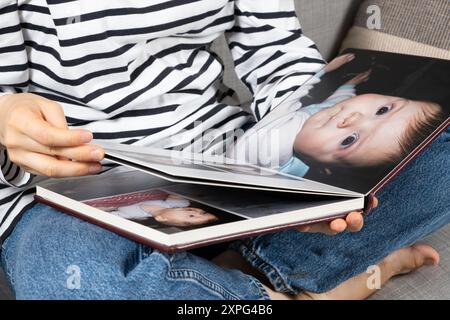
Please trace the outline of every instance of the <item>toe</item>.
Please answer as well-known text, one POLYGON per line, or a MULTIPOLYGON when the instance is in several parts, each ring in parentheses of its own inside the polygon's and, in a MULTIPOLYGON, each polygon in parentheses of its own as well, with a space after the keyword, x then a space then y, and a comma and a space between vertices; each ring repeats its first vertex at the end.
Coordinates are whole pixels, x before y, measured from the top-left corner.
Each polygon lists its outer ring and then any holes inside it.
POLYGON ((415 259, 416 260, 418 265, 417 267, 419 267, 423 265, 431 265, 435 266, 439 264, 440 260, 440 258, 439 254, 435 249, 430 246, 426 245, 415 245, 411 247, 414 251, 415 259))

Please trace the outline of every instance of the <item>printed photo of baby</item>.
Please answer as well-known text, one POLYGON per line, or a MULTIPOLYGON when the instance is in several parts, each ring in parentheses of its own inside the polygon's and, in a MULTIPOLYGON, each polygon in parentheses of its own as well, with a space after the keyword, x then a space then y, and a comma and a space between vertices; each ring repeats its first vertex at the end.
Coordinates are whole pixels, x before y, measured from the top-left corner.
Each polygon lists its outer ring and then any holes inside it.
MULTIPOLYGON (((299 101, 288 101, 285 106, 281 105, 272 111, 276 117, 269 114, 258 123, 236 143, 236 149, 241 149, 242 154, 254 154, 255 164, 266 166, 286 174, 332 184, 330 178, 342 171, 347 174, 349 168, 354 171, 378 172, 391 170, 446 120, 447 114, 439 104, 428 101, 417 101, 401 97, 370 93, 357 95, 358 86, 370 80, 372 69, 355 75, 331 94, 328 98, 319 103, 304 105, 299 101), (270 145, 271 156, 275 156, 276 162, 261 161, 261 157, 255 146, 270 145), (289 110, 280 116, 276 115, 277 109, 289 110)), ((315 76, 319 83, 321 77, 340 68, 355 59, 355 54, 345 54, 330 62, 324 70, 315 76)))
POLYGON ((195 227, 208 225, 219 221, 219 218, 214 214, 205 210, 202 206, 189 200, 173 194, 160 190, 150 190, 148 191, 137 192, 129 194, 119 195, 104 198, 84 201, 84 203, 111 214, 143 224, 151 226, 160 224, 161 225, 173 227, 195 227))

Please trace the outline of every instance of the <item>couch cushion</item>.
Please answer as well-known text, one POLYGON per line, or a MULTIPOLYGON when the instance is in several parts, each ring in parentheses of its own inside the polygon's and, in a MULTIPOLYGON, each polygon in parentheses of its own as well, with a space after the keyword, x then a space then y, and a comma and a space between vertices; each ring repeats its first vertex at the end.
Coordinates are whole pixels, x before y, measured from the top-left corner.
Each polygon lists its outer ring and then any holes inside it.
POLYGON ((341 0, 337 1, 321 0, 295 0, 297 14, 300 20, 304 34, 313 40, 317 45, 325 59, 329 60, 335 57, 346 33, 351 26, 359 6, 362 0, 341 0))
POLYGON ((362 3, 355 20, 355 24, 350 30, 342 45, 342 49, 351 48, 367 49, 447 59, 450 59, 450 39, 449 35, 450 25, 449 13, 450 9, 450 0, 366 0, 362 3), (379 23, 374 23, 377 18, 379 23))

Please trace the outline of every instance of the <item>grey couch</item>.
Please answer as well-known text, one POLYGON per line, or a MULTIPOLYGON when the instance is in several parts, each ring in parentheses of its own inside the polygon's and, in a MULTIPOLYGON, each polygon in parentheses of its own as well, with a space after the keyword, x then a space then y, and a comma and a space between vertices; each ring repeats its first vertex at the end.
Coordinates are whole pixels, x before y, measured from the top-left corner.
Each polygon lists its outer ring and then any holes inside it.
MULTIPOLYGON (((298 12, 305 33, 316 42, 325 58, 329 59, 336 55, 342 40, 351 24, 361 0, 296 0, 298 12)), ((450 226, 449 226, 424 240, 440 251, 442 260, 439 267, 427 267, 411 274, 394 279, 376 294, 371 299, 450 299, 450 226)), ((230 66, 226 72, 226 80, 227 84, 237 90, 241 101, 246 101, 250 99, 249 93, 237 79, 230 66)), ((222 58, 228 66, 232 65, 230 57, 222 38, 214 44, 214 49, 222 58)), ((12 299, 13 297, 4 278, 3 274, 0 269, 0 299, 12 299)))

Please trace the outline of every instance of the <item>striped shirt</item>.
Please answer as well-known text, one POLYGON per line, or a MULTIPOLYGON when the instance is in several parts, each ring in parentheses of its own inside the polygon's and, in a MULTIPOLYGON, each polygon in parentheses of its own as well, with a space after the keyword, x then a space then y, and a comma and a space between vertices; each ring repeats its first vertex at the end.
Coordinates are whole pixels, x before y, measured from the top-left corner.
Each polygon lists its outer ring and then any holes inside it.
MULTIPOLYGON (((128 144, 166 148, 188 148, 206 132, 214 132, 209 144, 202 143, 202 150, 213 150, 216 138, 263 117, 271 110, 271 106, 282 100, 323 67, 324 62, 314 43, 303 34, 291 0, 21 0, 0 0, 0 95, 24 92, 30 92, 58 102, 63 108, 70 127, 91 130, 96 139, 128 144), (231 51, 237 74, 253 95, 250 109, 245 109, 239 104, 235 93, 222 83, 224 67, 219 57, 210 50, 211 43, 224 33, 231 51)), ((0 235, 5 239, 24 211, 32 206, 35 178, 10 161, 5 148, 0 148, 0 235)))

